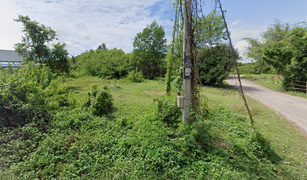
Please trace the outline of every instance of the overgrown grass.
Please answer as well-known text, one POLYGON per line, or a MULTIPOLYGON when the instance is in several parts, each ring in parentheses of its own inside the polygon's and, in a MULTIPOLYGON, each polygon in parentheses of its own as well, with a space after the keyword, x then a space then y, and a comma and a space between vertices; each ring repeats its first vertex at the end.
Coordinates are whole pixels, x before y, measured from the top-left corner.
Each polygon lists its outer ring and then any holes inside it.
POLYGON ((168 97, 162 95, 166 85, 160 81, 146 81, 142 83, 132 83, 125 80, 105 80, 94 77, 83 77, 76 79, 67 79, 65 83, 61 82, 60 86, 71 90, 76 100, 76 108, 65 107, 53 111, 54 117, 46 132, 42 133, 34 126, 28 125, 20 132, 21 138, 13 138, 14 133, 0 136, 4 138, 10 136, 12 140, 9 144, 6 155, 0 157, 10 159, 13 155, 20 162, 8 167, 1 164, 2 171, 0 175, 3 179, 13 179, 17 178, 30 179, 38 178, 49 179, 154 179, 306 179, 306 156, 307 142, 303 135, 297 130, 295 126, 259 103, 248 98, 255 121, 256 128, 261 134, 253 132, 251 127, 242 102, 235 91, 231 89, 225 89, 202 87, 201 91, 203 102, 201 108, 203 113, 197 117, 199 121, 191 125, 183 126, 177 113, 178 109, 175 104, 175 93, 168 97), (113 96, 116 110, 111 116, 97 117, 81 107, 93 85, 109 87, 113 96), (37 140, 32 142, 22 140, 37 140), (13 153, 17 150, 20 154, 13 153), (14 147, 19 143, 18 148, 14 147), (282 162, 292 162, 287 164, 282 162))
MULTIPOLYGON (((278 178, 285 179, 306 179, 307 175, 307 143, 306 138, 296 125, 291 122, 273 111, 269 108, 256 101, 251 98, 247 97, 248 103, 255 122, 256 129, 262 133, 266 137, 271 141, 271 146, 282 159, 277 165, 278 168, 283 169, 278 173, 283 173, 283 176, 278 178), (297 177, 292 177, 288 173, 292 171, 295 174, 301 174, 297 177)), ((219 105, 226 107, 248 119, 247 124, 249 120, 246 109, 243 102, 238 94, 236 90, 225 88, 219 88, 221 89, 207 87, 203 87, 201 93, 208 98, 212 108, 219 105)))
POLYGON ((279 75, 265 74, 246 74, 243 78, 249 79, 249 80, 253 81, 253 82, 271 89, 282 92, 292 95, 300 97, 307 98, 307 94, 306 93, 289 91, 284 91, 282 87, 282 79, 283 77, 279 75))

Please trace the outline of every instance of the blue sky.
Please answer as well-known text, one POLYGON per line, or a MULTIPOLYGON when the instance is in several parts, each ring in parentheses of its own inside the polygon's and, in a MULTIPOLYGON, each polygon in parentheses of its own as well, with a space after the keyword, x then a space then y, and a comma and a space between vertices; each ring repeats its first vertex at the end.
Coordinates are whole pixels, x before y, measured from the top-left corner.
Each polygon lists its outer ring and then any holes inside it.
MULTIPOLYGON (((21 24, 14 21, 19 15, 28 15, 31 19, 47 26, 51 26, 57 33, 59 41, 67 43, 67 48, 70 54, 77 55, 89 49, 96 49, 101 43, 105 43, 108 48, 120 48, 127 52, 131 52, 133 48, 133 40, 137 32, 141 32, 141 30, 156 19, 159 24, 164 26, 168 43, 171 41, 172 25, 171 19, 174 13, 172 6, 173 0, 0 0, 0 49, 13 49, 13 45, 20 41, 22 33, 22 28, 21 24)), ((239 49, 240 55, 244 57, 246 42, 242 39, 247 37, 256 38, 260 38, 260 33, 266 30, 269 25, 274 23, 274 18, 278 19, 282 22, 291 24, 303 21, 307 21, 306 0, 247 0, 221 0, 224 9, 227 10, 226 17, 235 47, 239 49)), ((214 0, 205 1, 205 13, 209 13, 210 9, 214 8, 214 0)))

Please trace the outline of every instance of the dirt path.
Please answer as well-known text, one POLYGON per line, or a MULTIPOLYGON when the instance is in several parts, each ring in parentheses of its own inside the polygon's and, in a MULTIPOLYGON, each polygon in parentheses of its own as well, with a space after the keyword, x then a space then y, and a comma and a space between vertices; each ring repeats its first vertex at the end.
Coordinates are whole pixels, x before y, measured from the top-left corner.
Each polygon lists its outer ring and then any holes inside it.
MULTIPOLYGON (((273 109, 281 114, 290 120, 294 122, 303 130, 307 133, 307 99, 302 98, 274 91, 259 85, 245 79, 241 79, 242 84, 244 93, 249 96, 259 101, 265 105, 273 109)), ((239 86, 239 81, 238 83, 237 77, 231 76, 226 80, 231 86, 239 86)))

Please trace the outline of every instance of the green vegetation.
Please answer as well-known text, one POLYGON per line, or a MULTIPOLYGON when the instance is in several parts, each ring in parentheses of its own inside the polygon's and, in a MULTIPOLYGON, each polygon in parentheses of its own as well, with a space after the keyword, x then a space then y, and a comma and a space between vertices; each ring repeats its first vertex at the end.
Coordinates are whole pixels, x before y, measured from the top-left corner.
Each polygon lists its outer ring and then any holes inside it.
POLYGON ((20 43, 15 44, 15 51, 20 55, 24 57, 24 61, 34 61, 38 63, 47 65, 53 70, 57 70, 61 72, 69 73, 68 58, 68 52, 65 48, 66 44, 62 43, 53 44, 53 46, 51 49, 47 44, 57 39, 56 36, 56 31, 52 30, 51 27, 47 27, 44 25, 39 25, 39 23, 35 21, 31 21, 31 19, 27 16, 19 15, 18 19, 15 19, 16 22, 22 22, 24 27, 22 31, 26 34, 22 38, 20 43))
POLYGON ((306 41, 307 31, 305 23, 299 23, 292 25, 286 24, 288 23, 282 24, 280 21, 276 20, 274 24, 269 27, 265 32, 261 34, 261 39, 256 39, 246 38, 247 42, 249 43, 247 56, 256 62, 244 64, 239 62, 239 69, 241 73, 246 75, 245 77, 259 84, 278 91, 282 91, 292 95, 294 95, 306 98, 306 84, 307 80, 306 67, 306 49, 307 45, 306 41))
MULTIPOLYGON (((306 138, 301 132, 298 127, 281 116, 277 114, 269 108, 264 106, 260 103, 256 101, 251 98, 247 97, 247 100, 255 122, 256 129, 260 131, 267 139, 270 139, 271 147, 280 157, 281 161, 276 165, 280 168, 276 168, 276 172, 285 174, 277 178, 281 179, 306 179, 307 168, 306 163, 306 146, 307 148, 306 138), (294 171, 301 175, 295 175, 296 173, 292 174, 291 171, 294 171)), ((248 116, 243 102, 240 99, 239 101, 240 95, 235 91, 223 88, 219 89, 207 87, 203 87, 202 90, 202 95, 205 95, 209 99, 212 108, 220 106, 223 106, 224 108, 228 108, 239 114, 243 117, 247 118, 248 116)))
POLYGON ((33 121, 48 120, 48 113, 44 113, 48 105, 48 100, 56 95, 52 93, 57 90, 51 85, 52 76, 54 76, 50 69, 47 67, 40 68, 32 63, 29 64, 24 66, 23 69, 14 69, 14 70, 10 68, 1 70, 0 73, 0 117, 0 128, 10 128, 22 126, 33 121))
POLYGON ((279 75, 267 74, 247 74, 242 77, 250 80, 256 83, 274 90, 279 91, 283 91, 282 85, 282 81, 283 77, 279 75))
POLYGON ((143 82, 144 80, 144 78, 142 72, 135 70, 137 71, 132 71, 128 74, 127 78, 132 82, 143 82))
MULTIPOLYGON (((233 61, 229 58, 231 57, 228 45, 224 44, 223 40, 227 40, 226 29, 221 15, 216 11, 212 11, 206 15, 201 13, 197 14, 197 13, 192 16, 193 41, 192 46, 193 52, 199 52, 198 55, 194 55, 192 64, 193 64, 192 72, 192 86, 200 80, 205 85, 216 86, 220 86, 227 75, 231 70, 229 62, 233 61), (214 53, 218 53, 218 57, 213 56, 214 53), (193 77, 200 77, 195 79, 193 77)), ((166 90, 168 92, 172 89, 170 84, 174 84, 177 89, 181 89, 182 79, 181 79, 183 68, 182 64, 183 44, 183 13, 182 9, 183 1, 179 0, 176 0, 175 6, 176 14, 174 24, 173 41, 170 47, 168 55, 166 57, 167 62, 168 62, 166 78, 167 85, 166 90)), ((195 12, 202 10, 196 8, 195 12)))
MULTIPOLYGON (((226 44, 216 44, 215 46, 209 47, 205 47, 201 49, 200 50, 198 54, 198 61, 196 65, 197 68, 199 72, 198 72, 200 80, 201 81, 203 85, 216 86, 221 86, 223 85, 223 81, 227 78, 230 73, 230 71, 233 67, 232 62, 234 61, 232 57, 231 52, 232 52, 230 46, 226 44)), ((236 56, 238 57, 238 52, 236 52, 236 56)))
MULTIPOLYGON (((257 61, 255 62, 248 63, 244 63, 238 62, 238 64, 237 62, 240 73, 241 74, 272 74, 276 74, 276 72, 272 67, 267 65, 264 61, 257 61)), ((236 72, 233 73, 236 74, 236 72)))
MULTIPOLYGON (((180 179, 300 179, 307 177, 306 166, 301 163, 306 162, 305 152, 307 144, 303 136, 288 122, 258 103, 252 102, 252 111, 256 120, 256 128, 264 134, 254 132, 250 126, 243 106, 232 101, 238 101, 238 96, 234 90, 209 88, 202 88, 201 92, 206 94, 207 99, 203 99, 197 122, 184 126, 181 122, 181 113, 175 102, 175 94, 168 96, 162 96, 165 85, 163 81, 146 80, 142 83, 132 83, 129 79, 111 80, 106 80, 96 77, 82 77, 75 79, 66 79, 65 83, 59 78, 45 84, 45 89, 54 89, 52 94, 39 94, 47 103, 43 112, 50 115, 29 119, 28 123, 16 128, 2 128, 0 138, 1 144, 0 163, 1 169, 0 176, 6 179, 12 179, 16 178, 29 179, 39 178, 46 179, 72 179, 76 178, 87 179, 180 179), (115 111, 110 110, 107 116, 95 113, 95 101, 100 103, 104 106, 109 104, 103 102, 113 102, 110 107, 115 107, 115 111), (66 98, 68 103, 59 103, 66 98), (281 128, 286 128, 286 132, 280 132, 281 128), (292 162, 287 164, 282 162, 292 162)), ((31 84, 31 88, 25 90, 26 94, 39 95, 32 89, 42 82, 35 79, 31 84)), ((0 72, 7 77, 18 75, 17 71, 9 72, 5 69, 0 72)), ((23 77, 29 77, 27 73, 34 73, 24 67, 17 70, 25 73, 23 77)), ((14 80, 7 78, 5 83, 1 81, 5 90, 14 80)), ((17 89, 24 87, 28 81, 24 81, 17 89)), ((4 95, 2 88, 0 93, 4 95)))
POLYGON ((124 52, 123 50, 115 48, 110 50, 106 49, 103 50, 99 48, 96 51, 92 50, 83 53, 75 58, 75 61, 71 60, 71 76, 78 77, 86 75, 97 76, 102 77, 107 79, 118 78, 122 77, 128 74, 129 70, 129 55, 124 52))
MULTIPOLYGON (((259 103, 248 98, 255 121, 255 131, 250 125, 246 111, 236 91, 227 87, 221 88, 200 87, 198 97, 199 105, 198 109, 192 110, 193 122, 183 125, 181 118, 181 109, 176 106, 176 94, 180 92, 181 72, 179 42, 181 31, 174 42, 165 60, 165 46, 164 29, 154 21, 135 37, 133 54, 126 54, 120 49, 107 49, 103 42, 95 51, 91 50, 69 59, 70 74, 53 74, 52 69, 56 67, 44 62, 45 54, 27 57, 31 60, 42 63, 38 66, 30 60, 25 66, 14 69, 10 67, 0 69, 0 179, 307 179, 306 139, 295 126, 259 103), (169 70, 166 83, 163 78, 166 66, 167 59, 169 70), (168 96, 163 94, 167 83, 168 96), (158 63, 160 67, 152 65, 158 63)), ((228 47, 224 45, 211 46, 206 48, 196 42, 199 49, 204 48, 200 53, 200 62, 216 66, 219 73, 213 78, 204 73, 207 69, 200 65, 202 81, 206 82, 210 77, 210 84, 219 85, 226 76, 229 64, 228 47), (213 56, 217 51, 220 56, 213 56), (211 62, 218 60, 217 64, 211 62)), ((223 26, 219 15, 214 21, 215 14, 211 14, 198 22, 213 31, 208 33, 214 42, 224 38, 223 26)), ((47 43, 55 36, 55 32, 25 16, 20 19, 47 37, 47 43)), ((61 55, 64 45, 59 44, 56 51, 61 55)), ((43 41, 40 41, 41 52, 45 52, 46 48, 43 41)), ((199 36, 209 32, 198 29, 199 36)), ((32 55, 32 50, 22 51, 32 55)), ((60 62, 55 55, 51 57, 60 62)), ((18 44, 21 49, 23 44, 18 44)))
POLYGON ((137 33, 133 43, 134 49, 132 53, 126 54, 123 50, 115 48, 111 49, 106 48, 106 46, 103 42, 96 50, 89 50, 75 57, 70 58, 70 70, 71 68, 70 76, 74 77, 91 76, 98 76, 106 79, 121 78, 128 76, 131 81, 136 82, 142 82, 144 78, 151 79, 164 76, 166 72, 166 64, 165 57, 167 52, 166 47, 166 42, 164 28, 155 21, 153 23, 144 28, 142 32, 137 33))
POLYGON ((165 74, 166 68, 166 63, 163 61, 167 52, 166 45, 166 41, 164 28, 155 21, 153 23, 144 28, 142 32, 138 33, 137 34, 134 40, 133 45, 134 48, 132 61, 130 62, 134 68, 142 71, 145 78, 154 79, 154 78, 165 74))
POLYGON ((286 24, 282 24, 280 21, 276 20, 275 24, 269 27, 262 35, 261 40, 246 38, 249 44, 247 56, 257 61, 255 64, 254 72, 261 73, 266 73, 270 72, 276 73, 283 76, 283 90, 293 90, 293 87, 297 88, 294 82, 297 81, 302 81, 306 82, 307 78, 306 71, 306 59, 307 55, 306 50, 307 43, 306 42, 307 29, 306 28, 305 23, 300 23, 292 25, 286 24))

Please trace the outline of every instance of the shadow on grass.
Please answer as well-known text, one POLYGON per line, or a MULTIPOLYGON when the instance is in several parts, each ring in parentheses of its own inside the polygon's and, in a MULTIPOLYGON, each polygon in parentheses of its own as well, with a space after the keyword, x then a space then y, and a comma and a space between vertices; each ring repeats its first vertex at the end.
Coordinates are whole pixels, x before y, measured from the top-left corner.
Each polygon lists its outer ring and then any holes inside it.
MULTIPOLYGON (((248 176, 252 178, 255 177, 262 179, 276 179, 280 175, 279 173, 284 171, 283 169, 279 169, 278 165, 282 162, 282 158, 272 149, 270 144, 268 140, 263 137, 260 133, 255 133, 259 135, 253 135, 250 142, 248 137, 243 137, 249 142, 245 143, 236 142, 228 142, 227 140, 223 140, 211 141, 207 147, 206 146, 207 153, 214 157, 211 161, 213 163, 218 160, 220 164, 232 167, 234 172, 244 172, 248 174, 248 176)), ((294 177, 295 175, 291 172, 287 172, 287 174, 283 174, 288 177, 294 177)), ((212 138, 214 139, 214 137, 209 137, 212 138)))

